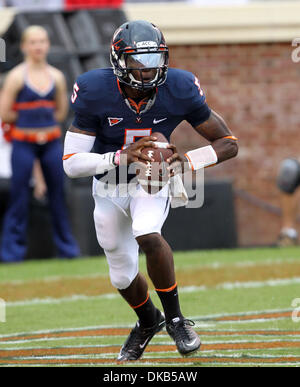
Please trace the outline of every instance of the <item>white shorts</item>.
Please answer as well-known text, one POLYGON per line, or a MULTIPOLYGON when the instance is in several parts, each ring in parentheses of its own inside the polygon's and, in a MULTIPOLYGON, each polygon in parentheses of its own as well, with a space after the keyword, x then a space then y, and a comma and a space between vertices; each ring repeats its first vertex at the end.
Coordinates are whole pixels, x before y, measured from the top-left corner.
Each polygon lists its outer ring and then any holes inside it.
POLYGON ((113 286, 119 289, 126 289, 131 283, 138 273, 138 244, 135 238, 144 235, 152 233, 161 233, 161 229, 168 214, 170 205, 170 201, 168 193, 169 189, 168 184, 157 194, 153 195, 149 195, 139 186, 137 190, 138 194, 133 196, 128 195, 124 196, 120 195, 118 186, 111 195, 104 197, 98 194, 103 186, 103 183, 94 178, 93 183, 93 195, 95 202, 94 218, 97 237, 99 244, 103 248, 108 261, 110 277, 113 286))

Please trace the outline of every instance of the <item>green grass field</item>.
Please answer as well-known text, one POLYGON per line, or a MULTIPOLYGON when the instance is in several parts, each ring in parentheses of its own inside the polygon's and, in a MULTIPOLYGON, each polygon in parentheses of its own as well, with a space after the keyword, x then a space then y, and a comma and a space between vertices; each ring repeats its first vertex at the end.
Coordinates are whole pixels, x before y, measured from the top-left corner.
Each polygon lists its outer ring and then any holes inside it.
MULTIPOLYGON (((300 366, 300 314, 292 305, 293 300, 300 297, 300 248, 264 248, 260 249, 246 249, 179 252, 174 256, 183 314, 194 321, 202 341, 201 351, 189 358, 181 358, 165 330, 154 337, 141 360, 130 365, 137 366, 300 366)), ((6 301, 6 322, 0 322, 0 366, 44 365, 55 366, 122 366, 114 361, 121 346, 136 320, 135 315, 110 284, 108 277, 108 268, 104 258, 95 257, 72 260, 60 260, 30 261, 14 265, 0 265, 0 297, 6 301)), ((150 290, 154 303, 160 307, 158 298, 150 285, 150 290)), ((141 272, 146 273, 145 261, 143 255, 140 259, 141 272)))

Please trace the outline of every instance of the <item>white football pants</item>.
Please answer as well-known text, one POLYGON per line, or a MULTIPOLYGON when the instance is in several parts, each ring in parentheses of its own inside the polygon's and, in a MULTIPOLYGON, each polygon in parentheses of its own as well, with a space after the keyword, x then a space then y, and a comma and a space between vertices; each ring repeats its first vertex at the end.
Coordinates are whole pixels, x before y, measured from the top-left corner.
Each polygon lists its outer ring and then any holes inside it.
POLYGON ((170 206, 169 191, 168 185, 155 195, 149 195, 139 186, 137 190, 138 195, 130 196, 131 195, 122 196, 118 187, 114 190, 113 194, 105 197, 100 192, 104 184, 94 178, 93 185, 93 195, 95 202, 94 218, 97 238, 100 245, 104 250, 108 262, 110 279, 113 286, 119 289, 127 289, 138 273, 138 244, 135 238, 144 235, 152 233, 161 233, 161 229, 169 211, 170 206))

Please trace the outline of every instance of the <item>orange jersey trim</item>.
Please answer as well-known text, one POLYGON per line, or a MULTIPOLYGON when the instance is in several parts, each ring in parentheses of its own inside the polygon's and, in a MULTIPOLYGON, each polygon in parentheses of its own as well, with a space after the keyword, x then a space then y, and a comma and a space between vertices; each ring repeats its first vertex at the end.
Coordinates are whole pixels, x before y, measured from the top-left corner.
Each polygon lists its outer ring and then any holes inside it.
POLYGON ((173 290, 177 286, 177 282, 174 282, 176 283, 172 286, 168 288, 164 289, 155 289, 156 291, 163 292, 169 292, 173 290))
POLYGON ((119 80, 117 78, 117 83, 118 89, 121 95, 123 94, 121 88, 119 80))
POLYGON ((149 292, 147 292, 147 296, 145 300, 143 302, 136 306, 132 306, 132 305, 130 306, 134 309, 136 309, 140 307, 146 303, 148 301, 149 297, 149 292))
POLYGON ((141 113, 140 112, 140 110, 142 106, 143 105, 148 103, 148 98, 146 97, 143 99, 137 104, 133 99, 129 98, 128 99, 128 100, 131 105, 131 106, 135 107, 137 114, 141 113))

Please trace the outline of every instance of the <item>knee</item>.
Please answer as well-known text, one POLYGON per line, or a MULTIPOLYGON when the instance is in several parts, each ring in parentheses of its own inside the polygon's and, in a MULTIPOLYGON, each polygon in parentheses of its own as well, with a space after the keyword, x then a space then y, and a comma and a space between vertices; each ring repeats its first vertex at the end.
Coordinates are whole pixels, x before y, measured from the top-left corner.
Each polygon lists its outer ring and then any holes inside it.
POLYGON ((96 232, 97 239, 100 246, 105 250, 109 252, 113 252, 117 250, 119 248, 120 242, 118 235, 115 230, 115 229, 114 225, 110 224, 106 219, 96 213, 94 213, 94 217, 96 232))
POLYGON ((134 278, 132 278, 129 276, 124 274, 121 274, 117 275, 111 275, 110 278, 112 286, 120 290, 123 290, 128 288, 132 282, 134 278))
POLYGON ((98 242, 100 246, 101 247, 106 251, 110 253, 112 253, 118 249, 119 245, 118 241, 116 238, 110 237, 104 232, 100 233, 98 232, 96 233, 98 242))
POLYGON ((123 265, 123 261, 122 264, 118 265, 114 265, 110 263, 109 272, 111 284, 116 288, 121 290, 126 289, 130 286, 132 282, 135 278, 138 272, 138 264, 134 263, 123 265))
POLYGON ((98 235, 97 233, 97 239, 100 246, 103 250, 108 252, 111 253, 115 252, 118 250, 119 244, 117 240, 112 238, 106 237, 106 235, 102 234, 98 235))
POLYGON ((299 162, 295 159, 286 159, 281 162, 277 179, 277 185, 279 189, 283 192, 290 194, 294 193, 300 182, 300 166, 299 162))
POLYGON ((158 250, 161 249, 162 245, 162 236, 158 233, 153 233, 151 234, 143 235, 136 238, 140 248, 141 248, 146 255, 149 254, 153 253, 158 250))

